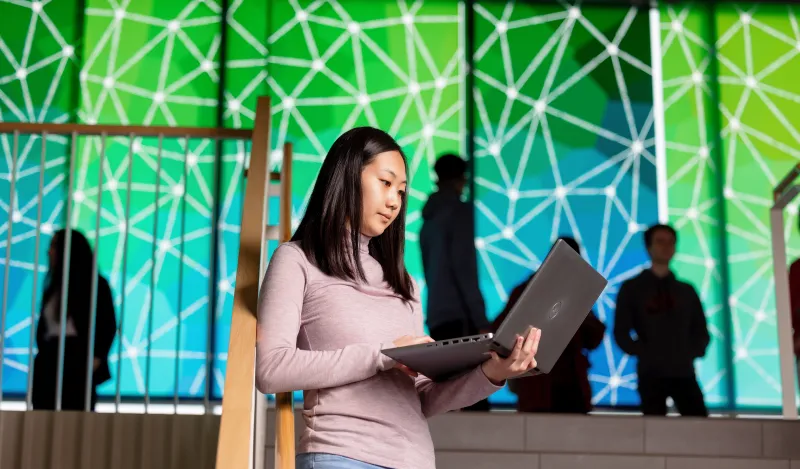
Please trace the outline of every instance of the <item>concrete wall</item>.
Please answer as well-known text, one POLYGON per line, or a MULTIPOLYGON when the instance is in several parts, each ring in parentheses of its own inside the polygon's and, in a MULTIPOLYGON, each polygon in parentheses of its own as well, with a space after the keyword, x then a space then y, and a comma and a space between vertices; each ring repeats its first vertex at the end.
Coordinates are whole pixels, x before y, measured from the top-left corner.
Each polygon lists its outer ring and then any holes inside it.
MULTIPOLYGON (((717 418, 710 419, 666 418, 646 418, 639 416, 587 416, 523 415, 510 413, 475 414, 471 413, 453 413, 431 419, 431 430, 437 452, 437 469, 574 469, 578 468, 611 469, 800 469, 800 421, 793 421, 717 418)), ((268 414, 267 452, 268 468, 272 467, 274 439, 274 418, 268 414)), ((302 431, 302 420, 297 413, 296 424, 297 435, 302 431)))

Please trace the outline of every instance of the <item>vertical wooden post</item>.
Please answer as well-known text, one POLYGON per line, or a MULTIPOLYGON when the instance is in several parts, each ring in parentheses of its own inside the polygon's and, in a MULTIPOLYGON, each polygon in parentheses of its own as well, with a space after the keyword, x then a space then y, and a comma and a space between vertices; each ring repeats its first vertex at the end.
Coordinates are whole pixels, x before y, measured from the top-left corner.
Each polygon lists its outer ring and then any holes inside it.
POLYGON ((230 339, 216 462, 216 468, 237 469, 251 469, 252 461, 253 430, 252 426, 255 360, 256 314, 259 285, 259 273, 264 223, 263 216, 267 185, 267 165, 270 140, 270 103, 268 97, 261 97, 258 101, 252 137, 250 164, 245 192, 233 306, 230 339))
MULTIPOLYGON (((295 435, 293 405, 293 396, 291 392, 276 394, 276 428, 275 455, 275 469, 295 469, 295 435)), ((292 237, 292 199, 291 176, 292 147, 291 143, 284 143, 283 160, 281 173, 280 218, 280 242, 286 242, 292 237)))

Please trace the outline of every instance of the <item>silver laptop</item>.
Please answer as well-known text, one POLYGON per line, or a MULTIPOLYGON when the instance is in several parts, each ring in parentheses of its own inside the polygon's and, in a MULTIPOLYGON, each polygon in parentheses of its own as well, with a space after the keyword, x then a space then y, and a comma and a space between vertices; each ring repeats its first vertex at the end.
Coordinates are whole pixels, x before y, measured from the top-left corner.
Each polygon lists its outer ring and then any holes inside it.
POLYGON ((593 268, 571 247, 564 240, 557 240, 534 276, 495 334, 486 334, 439 341, 432 343, 385 349, 384 354, 415 371, 436 381, 446 380, 469 371, 489 358, 488 352, 493 351, 506 358, 513 348, 517 335, 525 335, 531 326, 542 330, 538 351, 536 355, 537 367, 525 376, 550 372, 558 359, 585 319, 607 284, 607 280, 593 268))

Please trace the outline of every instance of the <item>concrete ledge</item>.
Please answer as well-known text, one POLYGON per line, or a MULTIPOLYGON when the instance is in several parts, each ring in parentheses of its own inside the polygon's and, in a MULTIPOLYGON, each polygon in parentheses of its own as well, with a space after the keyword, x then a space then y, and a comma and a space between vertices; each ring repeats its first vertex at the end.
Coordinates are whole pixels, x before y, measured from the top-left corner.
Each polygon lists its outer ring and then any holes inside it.
POLYGON ((534 416, 525 416, 527 425, 526 450, 535 452, 598 453, 644 454, 645 443, 644 420, 624 417, 588 416, 563 416, 542 414, 534 416))
POLYGON ((649 454, 749 457, 759 457, 763 455, 762 444, 762 421, 755 420, 682 418, 645 418, 645 452, 649 454))

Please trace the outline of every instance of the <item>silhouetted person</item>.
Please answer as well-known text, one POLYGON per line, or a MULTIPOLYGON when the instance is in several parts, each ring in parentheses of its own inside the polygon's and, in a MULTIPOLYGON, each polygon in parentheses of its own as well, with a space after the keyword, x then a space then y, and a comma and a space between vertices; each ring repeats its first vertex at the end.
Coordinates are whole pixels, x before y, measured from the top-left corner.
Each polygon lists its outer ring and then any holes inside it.
POLYGON ((618 292, 614 332, 619 347, 628 354, 638 357, 638 389, 644 415, 666 415, 667 409, 666 399, 671 396, 680 415, 699 416, 708 416, 702 391, 695 376, 694 360, 704 356, 710 339, 702 304, 693 286, 676 279, 669 266, 675 252, 677 234, 672 227, 665 225, 654 225, 644 233, 645 245, 652 262, 651 267, 642 271, 639 275, 624 282, 618 292), (631 331, 636 333, 637 339, 631 338, 631 331))
MULTIPOLYGON (((66 410, 84 410, 85 401, 92 289, 93 250, 84 235, 73 229, 71 235, 65 333, 65 347, 63 371, 61 409, 66 410)), ((48 251, 49 268, 45 282, 40 315, 36 332, 36 342, 38 350, 33 366, 33 378, 32 401, 34 409, 55 409, 59 346, 64 254, 65 250, 65 230, 59 230, 54 234, 48 251)), ((107 359, 116 331, 116 320, 112 294, 107 280, 98 274, 97 287, 96 320, 91 397, 91 411, 96 403, 96 387, 111 378, 107 359)))
MULTIPOLYGON (((793 332, 793 347, 796 359, 796 364, 799 378, 800 376, 800 259, 796 259, 791 265, 788 273, 789 285, 791 320, 793 332)), ((800 224, 800 217, 798 221, 800 224)))
MULTIPOLYGON (((591 310, 588 315, 553 367, 550 373, 517 379, 509 381, 509 389, 518 396, 517 410, 521 412, 581 413, 588 413, 592 409, 590 384, 588 379, 589 361, 585 351, 597 348, 602 342, 606 328, 591 310)), ((512 290, 505 308, 492 324, 492 328, 495 332, 502 323, 536 273, 535 273, 512 290)), ((581 251, 576 239, 570 237, 560 237, 577 252, 581 251)))
MULTIPOLYGON (((477 258, 474 230, 474 212, 472 206, 460 199, 467 180, 466 174, 467 166, 464 160, 453 154, 445 154, 438 159, 434 166, 437 177, 438 190, 430 196, 422 211, 423 223, 420 235, 420 244, 427 288, 427 325, 431 336, 435 341, 478 334, 489 329, 489 323, 485 315, 485 303, 479 288, 477 258)), ((484 400, 464 410, 489 410, 488 401, 484 400)))

